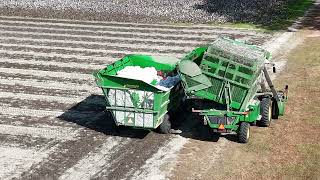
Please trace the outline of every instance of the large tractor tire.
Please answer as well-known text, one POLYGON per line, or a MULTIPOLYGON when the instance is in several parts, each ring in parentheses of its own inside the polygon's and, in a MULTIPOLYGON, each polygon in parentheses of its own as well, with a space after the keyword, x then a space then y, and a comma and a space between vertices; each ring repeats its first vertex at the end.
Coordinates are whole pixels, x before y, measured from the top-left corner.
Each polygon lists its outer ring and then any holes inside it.
POLYGON ((238 133, 238 139, 239 143, 247 143, 249 141, 250 133, 250 124, 246 122, 242 122, 240 125, 238 133))
POLYGON ((269 127, 271 123, 272 117, 272 102, 270 98, 268 97, 261 99, 260 110, 260 115, 262 116, 259 122, 259 126, 264 127, 269 127))
POLYGON ((171 131, 171 123, 169 119, 170 119, 170 117, 167 113, 166 115, 165 113, 163 121, 159 126, 159 129, 161 133, 165 134, 169 134, 171 131))

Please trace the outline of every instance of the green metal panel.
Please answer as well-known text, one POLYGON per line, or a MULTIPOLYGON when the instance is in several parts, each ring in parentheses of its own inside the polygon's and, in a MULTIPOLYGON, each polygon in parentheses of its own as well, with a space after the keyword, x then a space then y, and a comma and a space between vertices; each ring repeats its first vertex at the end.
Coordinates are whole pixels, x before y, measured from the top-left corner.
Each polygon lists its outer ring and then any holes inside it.
POLYGON ((179 70, 180 76, 183 80, 184 81, 188 83, 184 83, 184 89, 186 92, 187 93, 192 93, 197 92, 201 90, 209 88, 212 84, 208 78, 204 74, 203 75, 201 70, 197 64, 191 61, 181 61, 181 63, 179 63, 179 70))
POLYGON ((222 38, 216 40, 206 48, 200 48, 196 49, 196 54, 200 54, 199 56, 195 56, 199 59, 194 59, 192 55, 187 55, 179 64, 179 68, 181 64, 183 69, 179 69, 181 74, 183 83, 188 96, 196 96, 214 101, 218 103, 225 104, 227 103, 224 94, 224 90, 227 82, 230 86, 230 98, 231 100, 230 107, 236 110, 243 111, 248 107, 248 102, 252 99, 256 92, 258 87, 258 79, 260 78, 262 69, 264 65, 264 61, 270 57, 269 53, 257 47, 233 40, 222 38), (202 74, 210 81, 212 85, 207 87, 201 86, 201 82, 195 80, 194 72, 199 76, 200 75, 194 66, 189 69, 195 69, 195 71, 188 74, 182 70, 186 69, 184 61, 200 62, 198 64, 202 74))
POLYGON ((181 63, 179 63, 179 69, 181 73, 186 74, 191 77, 193 77, 198 76, 202 74, 202 72, 198 65, 195 63, 191 61, 181 61, 181 63))
POLYGON ((209 45, 204 45, 206 46, 199 47, 195 49, 186 55, 181 59, 181 61, 186 60, 190 60, 194 62, 199 65, 203 56, 205 51, 207 50, 208 46, 209 45))

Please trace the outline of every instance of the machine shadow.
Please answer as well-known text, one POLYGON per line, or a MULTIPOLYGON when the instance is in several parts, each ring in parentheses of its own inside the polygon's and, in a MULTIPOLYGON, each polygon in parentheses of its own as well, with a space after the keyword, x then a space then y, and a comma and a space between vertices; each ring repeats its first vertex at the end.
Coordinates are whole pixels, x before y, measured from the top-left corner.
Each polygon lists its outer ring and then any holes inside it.
MULTIPOLYGON (((273 30, 279 30, 279 28, 283 30, 287 29, 293 22, 291 21, 289 16, 295 15, 292 11, 291 14, 287 14, 287 9, 294 1, 281 1, 267 0, 263 1, 259 0, 205 0, 194 5, 193 8, 197 10, 202 10, 214 16, 224 17, 227 22, 236 23, 249 23, 266 29, 273 30), (282 22, 288 25, 281 27, 282 22), (278 26, 276 22, 279 22, 278 26)), ((302 21, 295 25, 295 29, 300 29, 305 28, 315 30, 320 30, 320 4, 316 3, 311 5, 309 13, 305 14, 305 17, 302 21)), ((302 10, 295 9, 295 14, 302 10)), ((310 3, 310 1, 306 1, 305 3, 310 3)), ((302 15, 298 15, 298 17, 302 15)))
POLYGON ((217 105, 208 100, 200 100, 190 99, 185 101, 179 111, 175 113, 175 117, 174 115, 172 120, 170 117, 173 127, 173 129, 178 129, 182 131, 180 135, 184 137, 201 141, 218 142, 221 136, 231 141, 237 141, 237 136, 234 134, 228 134, 222 135, 219 133, 215 133, 212 128, 211 129, 208 125, 204 125, 204 121, 203 117, 198 114, 200 113, 194 113, 192 112, 192 108, 199 109, 207 109, 216 108, 214 109, 222 108, 226 108, 222 105, 217 105))
POLYGON ((303 28, 311 30, 319 31, 320 29, 320 3, 316 3, 309 11, 305 16, 304 18, 300 24, 297 24, 297 29, 303 29, 303 28))
POLYGON ((79 125, 107 135, 113 136, 128 137, 132 138, 143 139, 151 131, 139 129, 135 129, 127 127, 116 126, 112 117, 111 113, 105 110, 106 103, 103 95, 91 95, 87 97, 87 98, 73 106, 58 117, 61 120, 78 124, 79 125))
POLYGON ((173 119, 174 123, 172 124, 174 124, 173 128, 175 129, 179 129, 183 132, 180 135, 183 137, 197 140, 202 141, 214 142, 218 142, 221 137, 225 138, 230 141, 237 142, 238 142, 238 140, 236 134, 224 134, 214 133, 212 129, 209 127, 204 125, 203 122, 203 118, 197 114, 187 111, 185 112, 181 113, 180 112, 178 118, 173 119))
POLYGON ((262 1, 260 0, 249 0, 251 1, 245 0, 204 0, 194 5, 193 8, 197 10, 202 10, 214 16, 223 17, 229 22, 238 23, 254 23, 252 24, 268 27, 274 19, 286 18, 286 14, 283 10, 285 4, 286 6, 286 2, 281 2, 269 0, 262 1))
MULTIPOLYGON (((90 95, 85 99, 70 108, 57 118, 61 120, 69 122, 78 124, 79 125, 110 136, 116 136, 133 138, 142 139, 150 133, 150 130, 136 129, 130 127, 120 126, 116 126, 111 113, 105 110, 106 103, 103 95, 90 95)), ((170 118, 172 123, 172 128, 176 129, 180 129, 182 132, 180 136, 187 138, 196 139, 196 140, 217 142, 221 136, 221 135, 212 132, 211 129, 203 125, 203 119, 198 115, 193 113, 189 110, 182 110, 177 112, 170 118)), ((232 141, 236 141, 236 137, 232 135, 222 135, 227 139, 232 141)))

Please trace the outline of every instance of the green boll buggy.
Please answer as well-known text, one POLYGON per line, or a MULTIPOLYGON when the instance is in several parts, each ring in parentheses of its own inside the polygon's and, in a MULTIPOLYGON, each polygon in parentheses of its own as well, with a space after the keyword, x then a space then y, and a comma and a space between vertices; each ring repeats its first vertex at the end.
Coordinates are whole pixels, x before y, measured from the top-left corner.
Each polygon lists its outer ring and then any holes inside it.
POLYGON ((177 65, 180 59, 170 57, 139 55, 129 55, 117 61, 94 73, 96 84, 101 88, 107 102, 106 110, 110 111, 117 126, 127 126, 135 128, 148 129, 158 129, 163 133, 169 133, 171 129, 170 116, 174 111, 178 109, 184 97, 183 89, 181 83, 179 83, 167 91, 160 88, 152 84, 139 80, 121 77, 117 76, 117 72, 128 66, 138 66, 143 68, 148 67, 154 67, 157 71, 170 72, 175 71, 177 65))

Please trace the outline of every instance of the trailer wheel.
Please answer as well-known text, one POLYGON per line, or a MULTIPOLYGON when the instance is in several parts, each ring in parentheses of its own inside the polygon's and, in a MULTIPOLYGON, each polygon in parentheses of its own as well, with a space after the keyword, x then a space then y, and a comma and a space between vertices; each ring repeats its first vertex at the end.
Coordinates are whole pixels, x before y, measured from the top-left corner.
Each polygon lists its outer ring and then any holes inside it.
POLYGON ((259 126, 265 127, 269 127, 271 122, 272 116, 272 105, 271 105, 272 103, 270 98, 262 98, 260 106, 261 104, 260 112, 261 116, 262 116, 259 122, 259 126))
POLYGON ((163 122, 159 125, 159 129, 161 133, 165 134, 169 134, 171 129, 171 123, 169 119, 170 119, 169 115, 167 114, 165 114, 164 117, 163 122))
POLYGON ((241 143, 247 143, 249 139, 250 135, 250 124, 246 122, 242 122, 240 125, 238 133, 238 141, 241 143))

